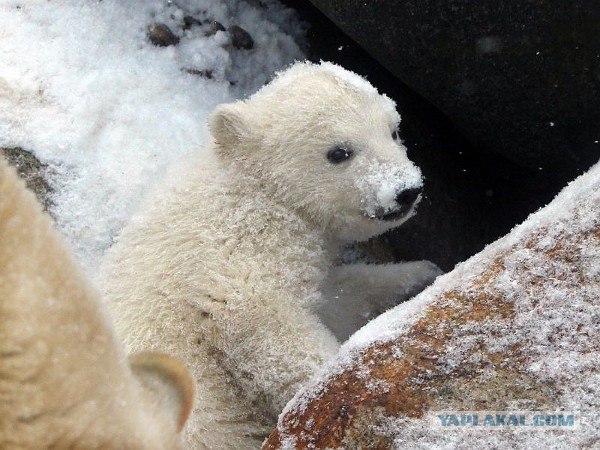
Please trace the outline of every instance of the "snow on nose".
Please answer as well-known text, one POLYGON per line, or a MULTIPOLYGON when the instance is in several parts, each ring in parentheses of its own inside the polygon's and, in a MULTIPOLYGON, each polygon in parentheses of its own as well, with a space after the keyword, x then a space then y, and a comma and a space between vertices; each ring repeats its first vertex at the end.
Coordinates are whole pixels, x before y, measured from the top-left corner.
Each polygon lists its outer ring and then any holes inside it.
POLYGON ((398 193, 403 191, 416 190, 421 191, 423 184, 423 179, 420 169, 410 162, 399 167, 395 165, 376 162, 370 165, 365 174, 357 180, 357 186, 361 193, 361 201, 364 212, 370 217, 375 217, 379 211, 394 211, 399 208, 397 200, 398 193))

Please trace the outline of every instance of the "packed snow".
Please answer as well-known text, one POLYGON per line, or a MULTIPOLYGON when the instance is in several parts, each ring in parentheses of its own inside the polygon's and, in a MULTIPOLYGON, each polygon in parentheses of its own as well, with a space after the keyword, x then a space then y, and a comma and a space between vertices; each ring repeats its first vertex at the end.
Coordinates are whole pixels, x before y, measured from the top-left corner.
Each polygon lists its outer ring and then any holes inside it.
POLYGON ((199 151, 207 136, 206 123, 208 115, 215 105, 247 96, 268 81, 276 71, 303 57, 302 48, 305 29, 293 11, 274 0, 252 1, 230 0, 110 0, 96 1, 58 0, 50 2, 39 0, 1 0, 0 10, 0 147, 23 147, 51 168, 53 193, 52 212, 60 228, 74 246, 81 263, 93 277, 103 253, 130 218, 144 195, 172 164, 190 152, 199 151), (179 40, 177 44, 163 47, 153 45, 147 36, 148 25, 155 23, 166 24, 179 40), (215 25, 214 20, 227 29, 235 24, 247 31, 254 41, 253 49, 236 48, 228 32, 215 25))

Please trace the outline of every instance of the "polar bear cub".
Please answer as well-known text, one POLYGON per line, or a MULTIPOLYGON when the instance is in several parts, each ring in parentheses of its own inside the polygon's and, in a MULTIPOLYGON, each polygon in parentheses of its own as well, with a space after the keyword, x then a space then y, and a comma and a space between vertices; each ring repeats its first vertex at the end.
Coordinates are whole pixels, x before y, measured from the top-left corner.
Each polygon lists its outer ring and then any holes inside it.
POLYGON ((119 331, 131 351, 147 347, 178 356, 192 368, 197 385, 198 399, 187 430, 188 443, 194 448, 257 448, 275 422, 276 415, 311 374, 338 351, 338 340, 316 314, 328 300, 322 292, 343 288, 344 282, 384 292, 389 297, 422 287, 440 273, 432 263, 420 262, 383 266, 335 267, 340 247, 345 242, 363 240, 400 225, 412 215, 420 198, 422 179, 420 170, 411 162, 397 136, 399 117, 393 101, 377 92, 366 80, 333 64, 296 63, 247 100, 218 106, 210 118, 211 141, 208 150, 186 160, 147 200, 140 213, 124 231, 105 259, 101 282, 119 331))
POLYGON ((113 337, 112 331, 101 310, 97 294, 83 277, 50 220, 13 170, 0 156, 0 449, 98 448, 113 449, 174 449, 179 447, 179 433, 191 409, 194 384, 183 366, 164 355, 144 353, 127 359, 113 337))

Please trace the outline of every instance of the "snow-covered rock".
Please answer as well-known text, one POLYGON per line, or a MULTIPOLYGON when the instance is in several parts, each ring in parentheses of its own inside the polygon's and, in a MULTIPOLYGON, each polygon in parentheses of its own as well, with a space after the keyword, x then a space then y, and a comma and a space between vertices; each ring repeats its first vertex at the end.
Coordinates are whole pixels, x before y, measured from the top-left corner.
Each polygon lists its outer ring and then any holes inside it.
POLYGON ((433 285, 412 300, 389 311, 359 330, 342 348, 338 358, 289 403, 279 419, 278 425, 265 444, 266 448, 593 448, 600 439, 598 416, 600 393, 600 162, 564 189, 550 204, 530 217, 510 233, 436 281, 433 285), (450 412, 459 416, 464 411, 525 413, 527 421, 533 420, 532 412, 573 414, 573 425, 553 428, 514 426, 442 426, 438 415, 450 412))
POLYGON ((0 157, 4 157, 12 165, 16 168, 18 174, 25 180, 27 187, 35 193, 38 200, 43 206, 46 211, 51 207, 50 197, 52 190, 47 180, 51 178, 52 174, 48 169, 47 165, 42 163, 30 152, 21 148, 0 148, 0 157))

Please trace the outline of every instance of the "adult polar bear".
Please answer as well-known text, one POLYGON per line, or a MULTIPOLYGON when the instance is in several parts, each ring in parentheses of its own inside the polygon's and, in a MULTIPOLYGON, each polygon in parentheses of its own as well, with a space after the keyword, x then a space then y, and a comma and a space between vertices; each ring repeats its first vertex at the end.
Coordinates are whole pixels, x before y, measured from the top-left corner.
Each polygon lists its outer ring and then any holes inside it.
POLYGON ((342 242, 363 240, 397 226, 412 215, 423 183, 420 171, 408 158, 397 138, 398 115, 393 102, 360 77, 330 63, 297 63, 247 100, 219 106, 211 116, 212 151, 187 160, 143 206, 143 213, 126 228, 105 259, 102 283, 120 334, 131 351, 146 347, 176 355, 192 367, 197 384, 197 401, 188 429, 189 445, 194 448, 257 448, 284 405, 315 370, 337 352, 338 341, 315 313, 323 302, 322 291, 359 289, 363 293, 377 291, 388 297, 422 288, 440 272, 432 263, 420 262, 381 266, 361 264, 334 268, 342 242))
POLYGON ((13 169, 0 156, 0 449, 90 449, 159 450, 179 448, 179 433, 193 405, 193 383, 184 366, 164 355, 144 353, 136 355, 128 360, 115 339, 96 292, 83 276, 69 250, 50 219, 13 169))

